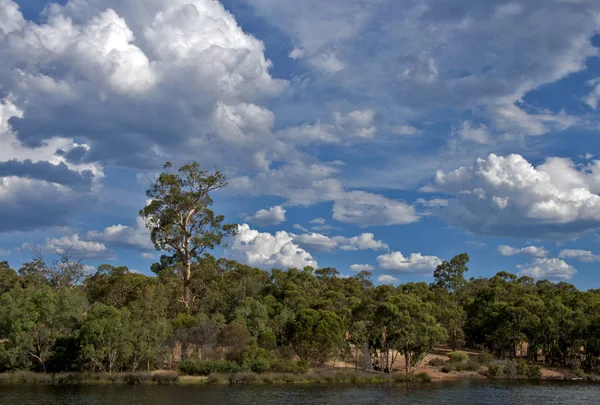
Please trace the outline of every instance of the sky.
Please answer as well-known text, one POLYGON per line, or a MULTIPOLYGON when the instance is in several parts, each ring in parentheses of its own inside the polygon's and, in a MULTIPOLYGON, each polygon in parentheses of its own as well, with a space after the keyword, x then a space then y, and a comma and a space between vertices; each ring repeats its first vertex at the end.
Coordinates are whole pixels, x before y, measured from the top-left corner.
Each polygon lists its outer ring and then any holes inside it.
POLYGON ((68 248, 90 266, 107 263, 146 273, 159 256, 137 212, 146 204, 145 189, 167 160, 179 165, 195 160, 206 170, 218 169, 227 175, 229 186, 215 194, 214 210, 239 225, 238 234, 213 253, 265 269, 311 266, 334 267, 346 277, 368 269, 376 283, 431 282, 435 266, 465 251, 471 258, 467 277, 489 277, 500 271, 573 284, 582 289, 600 288, 600 2, 593 0, 362 0, 223 0, 73 0, 56 3, 34 0, 0 0, 0 257, 16 268, 32 258, 31 250, 38 247, 49 256, 68 248))

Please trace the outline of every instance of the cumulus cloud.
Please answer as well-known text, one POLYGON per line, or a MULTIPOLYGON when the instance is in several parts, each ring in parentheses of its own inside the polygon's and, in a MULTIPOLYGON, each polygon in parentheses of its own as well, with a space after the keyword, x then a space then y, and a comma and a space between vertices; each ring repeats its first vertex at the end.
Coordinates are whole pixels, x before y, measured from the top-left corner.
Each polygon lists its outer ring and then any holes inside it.
POLYGON ((361 227, 406 224, 415 222, 419 220, 414 208, 406 203, 398 200, 393 200, 383 196, 362 191, 350 191, 335 200, 333 210, 333 218, 341 222, 351 223, 361 227))
POLYGON ((474 233, 506 236, 563 238, 589 231, 600 226, 600 171, 600 164, 596 161, 591 162, 585 167, 575 166, 571 160, 560 158, 549 158, 542 164, 535 167, 521 156, 515 154, 504 157, 491 154, 486 158, 480 158, 471 166, 464 166, 449 172, 438 171, 432 189, 455 196, 441 213, 449 224, 466 229, 474 233))
POLYGON ((275 206, 268 209, 261 209, 251 216, 246 217, 244 221, 263 226, 273 225, 277 225, 283 223, 286 219, 286 210, 280 206, 275 206))
POLYGON ((368 271, 370 272, 376 269, 375 268, 375 267, 371 265, 365 264, 354 264, 350 265, 350 270, 357 273, 364 271, 368 271))
POLYGON ((226 248, 226 252, 229 257, 247 264, 253 266, 264 268, 272 268, 276 267, 285 269, 293 267, 298 268, 309 266, 316 268, 318 267, 317 263, 309 253, 294 243, 294 235, 284 231, 279 231, 274 234, 263 232, 262 233, 252 229, 246 224, 238 225, 238 233, 232 239, 230 245, 226 248))
POLYGON ((388 245, 381 241, 375 239, 373 233, 363 233, 357 236, 352 237, 336 236, 331 237, 317 233, 312 233, 308 234, 303 234, 294 236, 294 242, 309 250, 330 251, 336 248, 343 251, 376 250, 388 249, 388 245))
POLYGON ((577 260, 581 262, 600 262, 600 255, 595 254, 590 251, 579 249, 566 249, 559 252, 559 257, 565 259, 573 259, 577 260))
POLYGON ((81 256, 81 258, 106 258, 104 259, 114 258, 104 244, 92 241, 84 240, 77 233, 72 235, 58 238, 46 238, 45 242, 39 246, 29 243, 22 244, 22 248, 26 250, 31 250, 40 248, 42 253, 56 253, 60 254, 69 253, 75 256, 81 256))
POLYGON ((401 281, 399 279, 393 276, 384 274, 377 277, 377 282, 384 284, 397 284, 401 281))
POLYGON ((334 118, 337 125, 343 132, 344 134, 366 139, 373 138, 376 134, 376 127, 374 126, 375 112, 370 109, 365 110, 356 110, 344 115, 339 112, 334 112, 334 118))
POLYGON ((155 249, 151 241, 149 232, 146 227, 143 219, 138 217, 134 226, 128 226, 119 224, 110 226, 100 231, 90 231, 85 234, 85 239, 91 241, 102 243, 108 246, 132 249, 146 251, 155 249))
POLYGON ((304 1, 300 3, 290 0, 244 0, 289 37, 295 48, 289 56, 305 61, 312 68, 324 91, 345 85, 344 96, 370 100, 389 110, 409 110, 423 115, 437 108, 476 109, 502 131, 522 135, 537 135, 571 125, 572 121, 552 111, 537 111, 522 104, 523 95, 544 84, 553 82, 586 68, 586 59, 599 54, 589 39, 598 31, 597 16, 600 6, 594 1, 557 1, 549 3, 544 0, 506 2, 499 0, 482 1, 465 0, 459 8, 444 0, 420 1, 402 1, 388 0, 366 3, 360 0, 304 1), (326 60, 334 60, 329 69, 322 68, 326 60))
POLYGON ((572 278, 577 272, 577 270, 562 260, 557 258, 536 258, 534 261, 526 265, 522 265, 516 266, 521 270, 519 274, 523 276, 527 276, 538 279, 561 280, 567 280, 572 278))
POLYGON ((413 253, 406 257, 400 252, 392 252, 376 257, 380 267, 387 270, 394 270, 401 273, 432 274, 433 270, 440 264, 442 263, 438 257, 434 256, 424 256, 420 253, 413 253))
POLYGON ((498 253, 504 256, 512 256, 521 254, 536 257, 544 257, 548 256, 549 252, 545 248, 536 246, 529 246, 521 248, 516 248, 506 245, 500 245, 497 249, 498 253))

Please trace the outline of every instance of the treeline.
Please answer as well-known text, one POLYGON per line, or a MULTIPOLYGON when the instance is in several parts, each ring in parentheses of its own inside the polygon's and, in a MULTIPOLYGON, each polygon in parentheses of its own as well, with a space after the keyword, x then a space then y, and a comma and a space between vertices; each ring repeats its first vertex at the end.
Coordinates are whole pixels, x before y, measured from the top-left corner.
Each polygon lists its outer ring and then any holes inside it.
POLYGON ((436 345, 447 344, 454 348, 471 347, 491 353, 500 358, 526 357, 529 361, 596 371, 600 365, 600 290, 580 291, 570 284, 539 281, 502 272, 491 278, 464 279, 469 256, 462 254, 438 266, 433 283, 409 283, 398 286, 371 284, 369 272, 362 272, 353 277, 340 277, 336 269, 296 269, 264 271, 232 261, 207 256, 193 262, 189 284, 191 306, 181 301, 183 282, 172 260, 166 257, 151 267, 156 277, 129 272, 127 268, 104 265, 78 283, 84 266, 69 262, 50 267, 38 259, 14 271, 6 261, 0 263, 0 370, 69 371, 89 370, 106 372, 146 370, 182 366, 188 373, 203 374, 215 371, 229 372, 242 370, 299 372, 333 361, 344 361, 364 369, 373 367, 388 371, 396 369, 397 355, 406 358, 405 372, 410 373, 436 345))
POLYGON ((333 360, 354 364, 358 368, 391 371, 397 367, 399 355, 404 357, 404 371, 408 375, 436 345, 447 343, 455 349, 465 346, 482 350, 501 358, 527 357, 531 361, 598 371, 600 364, 600 290, 580 291, 570 284, 539 281, 502 272, 491 278, 465 279, 469 257, 464 253, 440 264, 434 273, 434 282, 373 286, 368 272, 342 278, 334 268, 273 270, 269 272, 224 259, 216 259, 208 253, 238 227, 233 224, 223 224, 224 217, 211 211, 211 192, 228 185, 222 173, 201 171, 197 162, 182 166, 176 173, 169 162, 147 191, 149 202, 140 212, 156 249, 166 252, 152 267, 153 277, 130 272, 127 268, 101 265, 93 275, 86 275, 84 265, 64 250, 55 261, 47 262, 39 250, 32 261, 16 271, 4 260, 0 265, 0 371, 25 369, 51 372, 89 370, 108 372, 177 367, 194 374, 236 370, 301 372, 333 360))

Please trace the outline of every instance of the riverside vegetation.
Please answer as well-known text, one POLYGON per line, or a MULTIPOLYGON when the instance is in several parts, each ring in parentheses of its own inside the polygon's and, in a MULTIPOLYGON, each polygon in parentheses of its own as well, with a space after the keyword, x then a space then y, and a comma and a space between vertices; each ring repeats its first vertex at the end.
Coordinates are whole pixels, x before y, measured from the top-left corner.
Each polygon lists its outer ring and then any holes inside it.
POLYGON ((31 261, 14 270, 7 261, 0 261, 0 382, 79 383, 83 382, 166 383, 388 382, 397 381, 429 381, 429 376, 415 371, 429 353, 442 344, 454 349, 446 358, 428 361, 443 372, 470 370, 495 378, 540 378, 540 365, 566 368, 579 377, 600 372, 600 290, 578 291, 573 285, 532 279, 501 272, 490 278, 465 278, 469 257, 464 252, 436 267, 433 283, 408 283, 397 286, 372 284, 369 271, 342 278, 334 268, 273 269, 266 271, 223 258, 217 259, 209 253, 237 228, 212 211, 211 193, 227 184, 222 173, 201 171, 195 162, 174 172, 168 163, 146 193, 151 202, 140 212, 149 229, 154 246, 165 253, 151 268, 154 277, 128 271, 127 267, 104 264, 88 275, 81 259, 72 257, 76 249, 56 252, 58 258, 48 261, 39 249, 31 261), (339 372, 321 371, 334 364, 346 367, 339 372), (481 353, 470 357, 458 350, 465 347, 481 353))

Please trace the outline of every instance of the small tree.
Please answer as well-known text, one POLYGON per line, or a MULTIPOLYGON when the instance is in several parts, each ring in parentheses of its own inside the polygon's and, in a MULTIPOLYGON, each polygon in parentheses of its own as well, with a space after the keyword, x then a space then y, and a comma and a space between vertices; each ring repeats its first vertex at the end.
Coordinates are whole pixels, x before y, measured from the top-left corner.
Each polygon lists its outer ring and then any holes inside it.
POLYGON ((213 202, 210 193, 227 185, 225 177, 221 172, 217 171, 210 173, 200 170, 198 163, 187 164, 181 167, 177 174, 170 171, 172 164, 168 162, 164 166, 164 170, 150 186, 146 193, 151 201, 140 213, 151 233, 151 239, 156 249, 168 251, 176 258, 178 272, 183 282, 183 296, 181 300, 187 310, 191 307, 193 300, 190 283, 193 260, 221 243, 224 236, 235 231, 236 225, 223 225, 224 216, 215 214, 210 208, 213 202))
POLYGON ((434 272, 434 280, 433 287, 444 289, 450 292, 454 292, 459 288, 466 284, 466 281, 463 274, 468 271, 467 263, 469 262, 469 257, 467 253, 462 253, 452 258, 450 262, 445 261, 438 265, 434 272))

